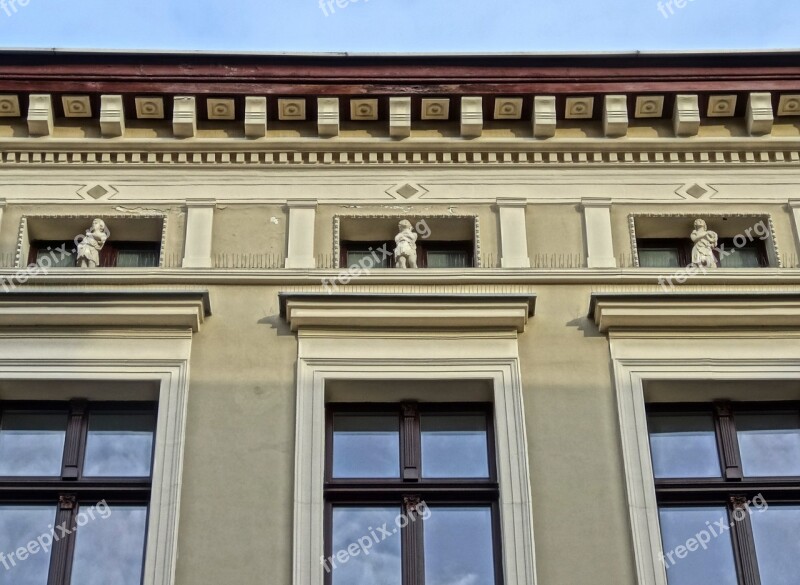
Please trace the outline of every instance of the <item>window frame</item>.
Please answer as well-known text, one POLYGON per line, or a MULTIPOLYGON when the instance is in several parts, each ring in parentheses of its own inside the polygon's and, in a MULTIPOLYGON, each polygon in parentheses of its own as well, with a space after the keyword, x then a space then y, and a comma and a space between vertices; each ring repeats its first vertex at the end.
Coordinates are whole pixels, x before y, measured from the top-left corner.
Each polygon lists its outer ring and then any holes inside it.
MULTIPOLYGON (((475 268, 474 242, 467 240, 443 240, 439 241, 417 240, 417 262, 418 268, 428 268, 427 255, 429 251, 454 251, 466 253, 467 261, 465 267, 448 267, 439 269, 475 268)), ((350 251, 367 252, 371 246, 376 251, 384 246, 393 254, 387 257, 387 268, 395 268, 395 262, 393 252, 396 246, 394 240, 370 241, 363 241, 345 240, 340 243, 340 268, 350 268, 348 257, 350 251)))
POLYGON ((720 478, 654 478, 658 510, 668 507, 708 505, 713 504, 725 506, 730 524, 734 559, 739 585, 761 585, 752 521, 749 514, 734 522, 732 518, 736 510, 742 509, 757 496, 761 495, 771 504, 800 504, 800 476, 755 477, 749 478, 744 476, 736 426, 736 413, 758 412, 766 410, 778 412, 796 413, 800 423, 800 401, 716 401, 689 403, 647 403, 646 408, 649 423, 650 415, 669 414, 699 414, 712 415, 720 467, 720 478))
MULTIPOLYGON (((161 242, 137 241, 107 241, 100 252, 100 268, 117 268, 117 262, 119 251, 144 251, 153 253, 156 263, 140 268, 158 268, 160 263, 161 242)), ((74 250, 74 242, 67 240, 32 240, 30 246, 28 264, 36 265, 38 261, 38 255, 39 251, 55 250, 64 245, 70 251, 74 250)))
POLYGON ((135 505, 147 508, 147 517, 142 545, 142 560, 141 583, 144 579, 156 452, 156 438, 159 405, 157 401, 91 401, 74 399, 67 401, 41 400, 0 400, 0 426, 6 411, 38 412, 47 411, 64 411, 67 418, 60 476, 0 476, 0 505, 48 504, 53 506, 55 511, 53 526, 69 526, 72 532, 53 542, 46 585, 66 585, 70 583, 76 541, 79 530, 74 530, 80 509, 84 504, 95 505, 103 500, 110 505, 135 505), (90 413, 104 411, 125 412, 152 412, 154 422, 149 475, 133 477, 83 477, 90 413))
MULTIPOLYGON (((674 268, 679 269, 688 267, 692 262, 692 254, 693 244, 690 238, 637 238, 636 242, 640 268, 653 268, 641 266, 641 251, 650 249, 673 248, 677 250, 679 266, 674 268)), ((769 268, 769 261, 766 243, 755 237, 745 248, 754 248, 758 254, 758 268, 769 268)), ((724 246, 725 251, 736 249, 733 243, 734 238, 718 238, 718 248, 724 246)), ((717 267, 722 269, 719 252, 714 251, 717 267)))
MULTIPOLYGON (((800 378, 800 339, 791 332, 783 334, 772 331, 751 331, 748 335, 734 336, 728 331, 715 332, 686 330, 656 337, 651 334, 653 327, 647 316, 641 317, 636 328, 614 329, 609 335, 609 347, 613 362, 614 380, 627 498, 629 529, 632 540, 637 582, 643 585, 667 585, 666 567, 660 560, 663 550, 645 403, 653 401, 671 403, 699 400, 710 402, 718 397, 713 384, 748 382, 755 384, 748 397, 762 401, 764 388, 771 383, 796 383, 800 378), (648 386, 652 383, 680 388, 683 383, 702 381, 707 390, 698 390, 685 400, 673 400, 670 393, 654 392, 648 386)), ((769 396, 771 400, 800 400, 793 385, 792 389, 784 387, 769 396)), ((618 312, 625 316, 627 309, 616 306, 618 312)), ((595 319, 596 324, 603 321, 599 313, 595 319)), ((648 308, 660 307, 659 301, 648 308)), ((749 307, 742 312, 748 314, 749 307)))
MULTIPOLYGON (((369 505, 396 506, 398 513, 410 514, 415 505, 420 502, 436 506, 480 506, 490 508, 492 516, 491 534, 495 585, 503 585, 503 550, 500 516, 500 489, 498 477, 493 405, 485 402, 441 403, 406 402, 398 403, 358 403, 336 402, 325 405, 325 462, 323 494, 324 502, 324 558, 329 559, 338 552, 333 550, 333 507, 353 507, 369 505), (486 421, 488 478, 422 478, 421 415, 426 414, 482 414, 486 421), (332 476, 334 448, 334 418, 340 413, 398 415, 399 466, 397 478, 336 478, 332 476)), ((424 584, 424 520, 420 518, 401 529, 402 585, 424 584)), ((325 572, 324 584, 332 585, 333 570, 325 572)))

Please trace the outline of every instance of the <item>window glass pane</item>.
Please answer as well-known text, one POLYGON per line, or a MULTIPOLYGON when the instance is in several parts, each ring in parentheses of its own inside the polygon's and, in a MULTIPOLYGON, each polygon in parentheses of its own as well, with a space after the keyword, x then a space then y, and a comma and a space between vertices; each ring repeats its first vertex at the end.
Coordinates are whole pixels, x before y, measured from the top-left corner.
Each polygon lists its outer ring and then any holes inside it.
POLYGON ((759 250, 754 247, 744 247, 736 249, 726 245, 726 251, 731 250, 736 250, 735 253, 720 258, 720 267, 725 268, 745 268, 760 267, 760 259, 759 250))
POLYGON ((141 585, 147 518, 147 508, 143 506, 124 506, 101 503, 96 506, 81 507, 76 518, 77 529, 72 574, 71 585, 141 585), (89 509, 93 512, 94 518, 90 516, 89 509))
POLYGON ((51 550, 49 544, 44 551, 42 543, 47 544, 47 538, 55 521, 56 510, 54 506, 22 505, 7 506, 3 505, 0 509, 0 552, 5 553, 0 568, 0 585, 46 585, 48 577, 51 550), (22 556, 16 555, 20 547, 25 549, 22 556), (32 540, 36 546, 28 547, 32 540), (41 543, 36 540, 42 536, 41 543))
POLYGON ((91 412, 89 416, 89 427, 83 473, 87 477, 141 477, 150 475, 155 425, 155 414, 151 412, 91 412))
POLYGON ((116 267, 154 267, 158 266, 158 252, 153 250, 141 250, 119 249, 117 253, 116 267))
POLYGON ((721 472, 713 420, 711 414, 655 414, 648 417, 651 449, 655 478, 721 477, 721 472))
POLYGON ((422 414, 420 418, 422 437, 422 469, 423 477, 430 478, 489 478, 487 435, 487 423, 485 415, 456 414, 446 415, 422 414))
POLYGON ((345 415, 335 414, 334 418, 333 459, 333 478, 400 478, 399 421, 398 416, 386 415, 345 415))
POLYGON ((669 268, 676 268, 680 266, 678 250, 674 248, 639 248, 638 253, 640 267, 669 268))
POLYGON ((65 244, 66 254, 62 254, 62 252, 56 249, 61 246, 45 246, 45 248, 37 250, 36 263, 45 267, 48 267, 48 260, 41 261, 45 257, 49 258, 49 267, 61 268, 62 267, 66 268, 75 267, 75 255, 72 249, 74 246, 70 241, 69 245, 65 244))
POLYGON ((800 412, 786 412, 737 413, 735 417, 744 474, 750 477, 779 476, 800 476, 800 412))
POLYGON ((324 570, 332 575, 332 585, 401 585, 402 581, 401 547, 402 539, 396 522, 401 510, 396 507, 333 507, 331 555, 323 564, 324 570), (352 554, 347 549, 354 544, 359 548, 357 556, 352 554), (364 554, 359 546, 364 546, 369 554, 364 554), (371 548, 366 549, 368 540, 371 548))
POLYGON ((752 511, 751 518, 755 541, 759 571, 761 576, 761 585, 796 585, 800 579, 800 506, 782 506, 772 505, 767 508, 752 511))
POLYGON ((427 268, 460 268, 469 266, 467 252, 463 251, 427 251, 427 268))
POLYGON ((383 256, 382 252, 376 250, 374 255, 372 251, 366 250, 349 250, 347 253, 347 260, 348 268, 362 266, 366 268, 389 268, 389 256, 383 256))
POLYGON ((735 567, 730 530, 721 531, 714 527, 721 521, 728 525, 729 519, 726 508, 721 507, 665 507, 660 509, 660 518, 664 559, 669 585, 739 585, 735 567), (706 549, 699 545, 699 539, 706 541, 706 549))
POLYGON ((426 585, 449 585, 458 584, 491 585, 495 583, 494 572, 494 551, 492 531, 492 515, 490 507, 430 507, 430 516, 424 520, 424 549, 425 581, 426 585))
POLYGON ((0 423, 0 476, 61 476, 61 471, 67 422, 67 412, 36 412, 4 411, 0 423))

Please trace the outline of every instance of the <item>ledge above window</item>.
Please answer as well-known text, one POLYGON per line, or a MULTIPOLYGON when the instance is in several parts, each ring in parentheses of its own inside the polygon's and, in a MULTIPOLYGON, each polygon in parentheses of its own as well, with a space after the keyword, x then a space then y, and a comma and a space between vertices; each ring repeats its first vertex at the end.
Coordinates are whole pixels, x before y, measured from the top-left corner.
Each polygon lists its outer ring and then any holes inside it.
POLYGON ((656 293, 652 294, 596 293, 591 296, 589 316, 603 333, 616 329, 635 330, 676 329, 765 329, 800 329, 800 293, 742 293, 726 294, 720 293, 696 294, 656 293))
POLYGON ((523 333, 528 320, 534 313, 536 296, 532 295, 407 295, 382 294, 364 295, 348 294, 280 293, 280 315, 285 318, 294 332, 303 327, 365 329, 411 328, 420 329, 511 329, 523 333))
POLYGON ((55 292, 24 291, 0 295, 0 327, 110 327, 164 329, 184 329, 197 332, 206 317, 211 314, 208 291, 128 292, 77 292, 73 291, 55 292))

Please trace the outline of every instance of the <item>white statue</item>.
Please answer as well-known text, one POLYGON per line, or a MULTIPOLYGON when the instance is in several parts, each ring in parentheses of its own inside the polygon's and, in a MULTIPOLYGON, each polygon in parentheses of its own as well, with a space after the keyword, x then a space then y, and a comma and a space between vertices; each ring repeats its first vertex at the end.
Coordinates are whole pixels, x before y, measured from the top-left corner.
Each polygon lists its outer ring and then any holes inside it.
POLYGON ((417 251, 416 246, 417 234, 414 230, 410 221, 404 219, 399 222, 398 226, 399 232, 395 237, 396 246, 395 251, 395 266, 402 269, 409 268, 417 268, 417 251))
POLYGON ((706 222, 701 219, 697 219, 694 223, 694 230, 690 236, 694 245, 692 252, 692 264, 699 267, 716 268, 717 266, 714 250, 718 243, 718 235, 715 231, 708 230, 706 222))
POLYGON ((102 219, 94 219, 90 228, 86 230, 85 235, 80 235, 75 238, 77 245, 77 253, 76 266, 83 268, 96 268, 100 263, 100 259, 99 255, 106 242, 110 236, 110 232, 102 219))

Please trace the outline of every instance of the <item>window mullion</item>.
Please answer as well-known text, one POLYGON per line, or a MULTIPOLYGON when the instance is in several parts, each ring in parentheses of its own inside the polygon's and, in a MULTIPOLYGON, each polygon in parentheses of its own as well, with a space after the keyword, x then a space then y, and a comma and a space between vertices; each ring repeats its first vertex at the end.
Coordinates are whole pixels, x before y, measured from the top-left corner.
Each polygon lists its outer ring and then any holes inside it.
POLYGON ((403 564, 403 585, 424 585, 424 564, 423 527, 417 512, 418 508, 422 501, 420 497, 415 495, 403 496, 403 506, 402 510, 407 520, 405 527, 401 528, 403 564))
POLYGON ((74 535, 71 530, 75 525, 74 519, 77 506, 77 497, 73 494, 61 494, 59 498, 56 517, 52 532, 53 540, 50 568, 47 585, 69 585, 68 571, 71 564, 71 555, 74 548, 74 535))
POLYGON ((743 480, 743 475, 741 461, 732 405, 725 402, 719 402, 715 404, 715 416, 718 440, 723 467, 725 480, 743 480))
POLYGON ((403 418, 401 439, 402 447, 402 477, 403 481, 418 481, 421 475, 420 470, 421 456, 420 435, 419 412, 418 404, 409 402, 402 404, 402 420, 403 418))
POLYGON ((732 519, 731 520, 733 539, 740 576, 740 582, 744 585, 761 585, 760 575, 758 567, 755 545, 748 507, 748 499, 744 496, 737 496, 729 497, 729 507, 732 519))
POLYGON ((87 410, 87 402, 80 400, 71 401, 70 408, 70 413, 65 440, 64 455, 62 467, 62 478, 72 480, 78 479, 80 469, 80 461, 85 441, 85 422, 87 410))

